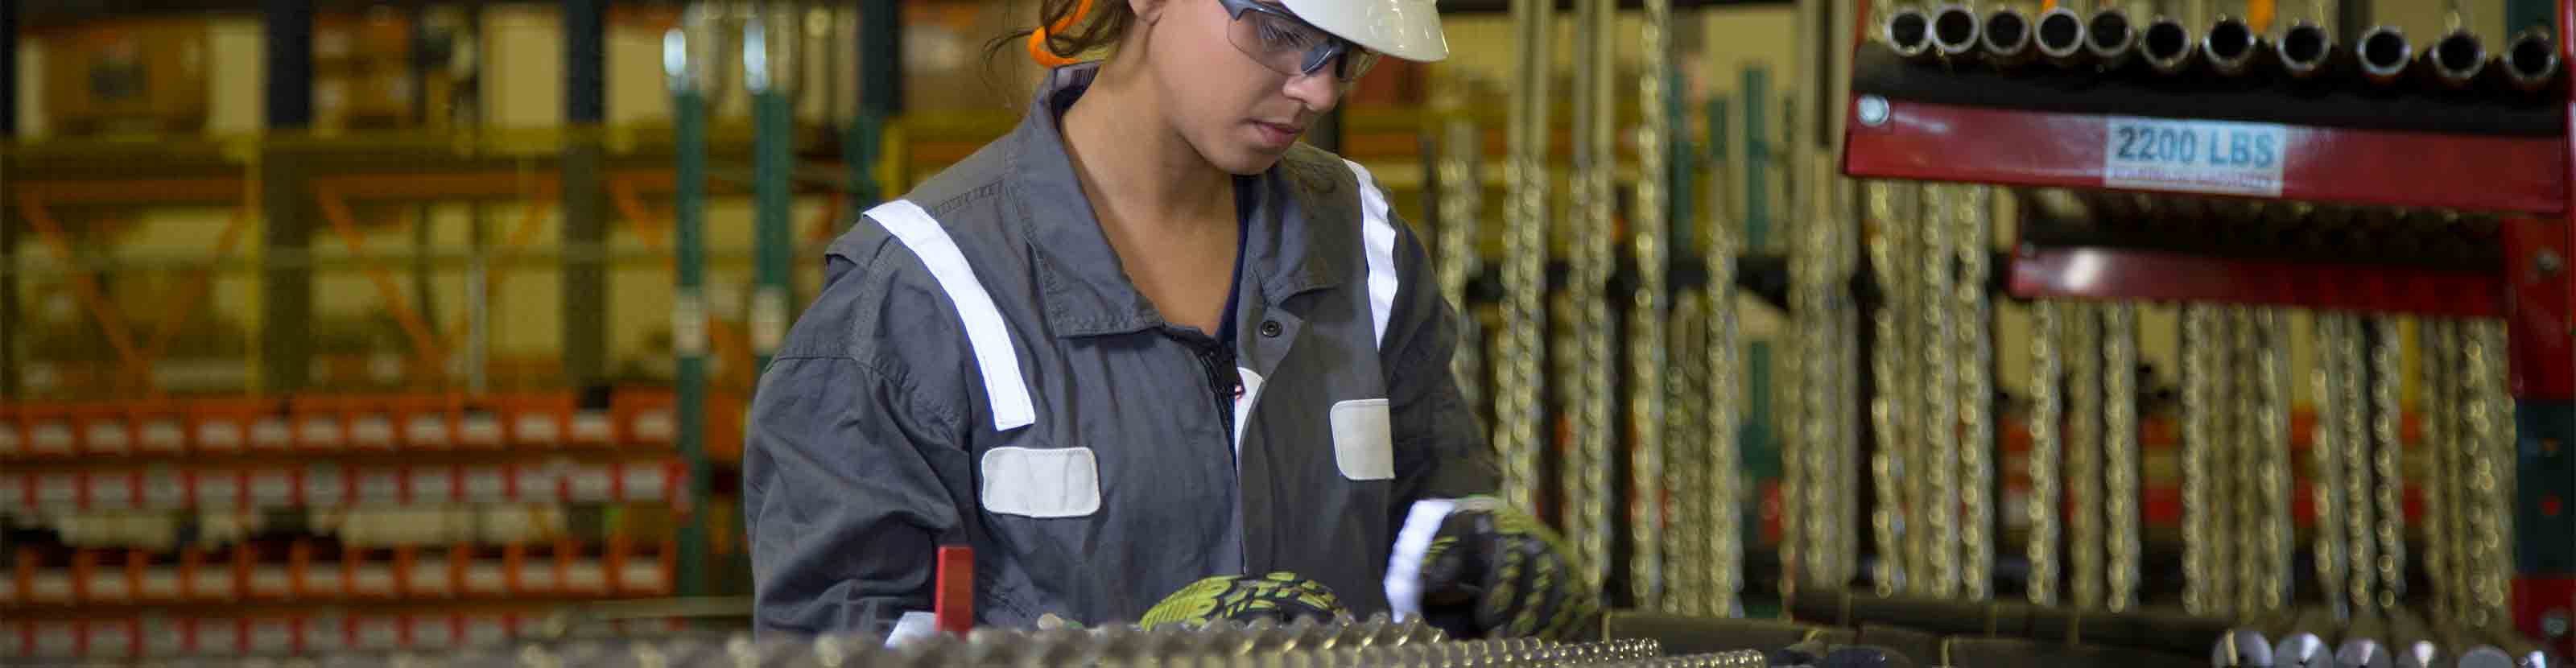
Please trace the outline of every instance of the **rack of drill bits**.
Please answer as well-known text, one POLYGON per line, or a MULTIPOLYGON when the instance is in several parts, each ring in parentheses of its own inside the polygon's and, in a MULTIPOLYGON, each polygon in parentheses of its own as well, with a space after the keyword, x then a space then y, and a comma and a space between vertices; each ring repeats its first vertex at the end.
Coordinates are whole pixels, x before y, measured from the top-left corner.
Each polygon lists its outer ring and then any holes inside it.
POLYGON ((844 635, 807 636, 785 633, 686 634, 643 638, 573 638, 466 646, 443 652, 348 652, 306 656, 140 659, 129 665, 181 668, 1104 668, 1130 667, 1203 668, 1754 668, 1771 666, 1764 651, 1743 650, 1666 656, 1654 640, 1630 639, 1582 643, 1562 643, 1528 639, 1451 640, 1418 620, 1396 623, 1381 616, 1367 620, 1228 623, 1143 629, 1130 626, 1033 630, 978 629, 965 636, 931 635, 889 644, 874 636, 844 635))
MULTIPOLYGON (((2552 28, 2477 23, 2455 1, 2443 31, 2407 32, 2431 4, 2263 3, 2121 0, 2039 3, 1884 0, 1870 4, 1854 54, 1842 170, 1870 191, 1867 242, 1886 304, 1877 325, 1874 482, 1877 593, 1947 603, 1977 600, 1955 550, 1981 550, 1953 515, 1968 460, 1953 442, 1972 417, 1935 394, 1965 368, 1924 350, 1974 307, 1930 298, 1977 274, 1956 249, 1962 216, 1997 215, 2011 247, 1996 272, 2028 324, 2021 406, 2030 445, 2016 470, 2027 478, 2016 559, 2029 610, 1957 610, 1912 620, 1935 631, 1979 635, 1979 651, 2038 641, 2070 614, 2091 640, 2118 633, 2100 621, 2158 630, 2165 653, 2185 652, 2233 665, 2272 665, 2281 635, 2305 630, 2333 663, 2347 636, 2368 641, 2341 665, 2522 665, 2535 655, 2517 633, 2512 602, 2565 595, 2511 590, 2558 578, 2564 531, 2544 522, 2565 485, 2542 443, 2574 437, 2537 416, 2569 412, 2563 317, 2568 290, 2563 227, 2572 201, 2565 45, 2552 28), (1971 200, 1980 188, 2012 187, 2001 214, 1971 200)), ((1852 617, 1854 594, 1791 600, 1802 616, 1852 617)), ((2559 2, 2554 26, 2576 19, 2576 3, 2559 2)))

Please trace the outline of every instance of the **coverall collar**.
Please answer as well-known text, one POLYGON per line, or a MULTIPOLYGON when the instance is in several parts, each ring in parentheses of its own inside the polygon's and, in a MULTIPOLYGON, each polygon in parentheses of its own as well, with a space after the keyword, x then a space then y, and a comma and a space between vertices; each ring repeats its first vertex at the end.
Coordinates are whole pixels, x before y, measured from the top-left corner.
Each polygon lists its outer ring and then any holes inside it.
MULTIPOLYGON (((1021 124, 1009 138, 1010 191, 1021 214, 1049 326, 1060 338, 1128 333, 1160 327, 1166 322, 1129 280, 1092 211, 1064 145, 1058 115, 1093 82, 1099 63, 1085 62, 1053 69, 1041 83, 1021 124)), ((1262 301, 1274 308, 1297 293, 1337 286, 1340 273, 1331 253, 1318 251, 1352 243, 1318 238, 1323 226, 1309 225, 1305 212, 1315 210, 1313 198, 1339 190, 1321 170, 1293 169, 1285 158, 1238 191, 1255 197, 1242 246, 1243 281, 1261 286, 1262 301)))

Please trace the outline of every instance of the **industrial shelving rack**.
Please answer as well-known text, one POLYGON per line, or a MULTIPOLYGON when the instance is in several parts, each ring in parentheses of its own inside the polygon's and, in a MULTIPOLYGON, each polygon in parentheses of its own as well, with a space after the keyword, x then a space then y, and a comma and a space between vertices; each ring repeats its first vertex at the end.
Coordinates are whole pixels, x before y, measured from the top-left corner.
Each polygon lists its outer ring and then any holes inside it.
MULTIPOLYGON (((122 658, 444 648, 458 643, 582 632, 655 633, 745 614, 748 598, 719 596, 742 568, 709 559, 741 548, 721 502, 739 417, 768 322, 744 322, 720 304, 697 330, 715 371, 676 387, 605 369, 604 345, 567 344, 563 360, 490 356, 482 299, 503 285, 469 286, 461 316, 423 311, 388 274, 435 269, 493 278, 534 268, 628 269, 751 265, 771 286, 789 283, 788 256, 820 248, 851 205, 872 202, 891 77, 865 72, 862 117, 842 123, 767 116, 757 123, 696 118, 694 144, 678 147, 670 123, 607 124, 603 99, 608 3, 564 3, 566 110, 562 128, 311 132, 311 108, 312 3, 191 3, 212 13, 259 14, 268 28, 267 131, 255 135, 15 141, 14 114, 0 114, 0 215, 15 234, 0 234, 7 256, 51 256, 0 268, 0 289, 13 304, 28 276, 60 278, 79 292, 82 320, 107 333, 115 355, 87 364, 45 358, 41 389, 22 346, 0 354, 0 515, 73 519, 45 526, 92 536, 60 541, 14 530, 0 550, 0 664, 22 658, 122 658), (315 276, 368 276, 402 334, 372 358, 319 349, 306 325, 315 276), (364 232, 389 204, 463 203, 519 207, 502 236, 470 247, 368 248, 364 232), (213 211, 222 241, 209 248, 127 254, 86 252, 77 215, 157 208, 213 211), (181 316, 202 311, 210 281, 255 276, 264 298, 240 357, 181 359, 162 345, 181 316), (751 195, 764 230, 758 249, 705 248, 705 239, 674 238, 675 221, 751 195), (169 306, 128 322, 91 275, 129 269, 170 272, 178 283, 151 297, 169 306), (221 368, 220 380, 180 388, 168 381, 170 368, 221 368), (560 208, 565 238, 532 243, 560 208), (817 219, 787 216, 790 202, 824 203, 817 219), (695 156, 694 171, 672 167, 681 152, 695 156)), ((890 68, 897 3, 863 6, 862 65, 890 68)), ((65 8, 0 11, 0 43, 16 45, 16 18, 65 8)), ((158 5, 96 9, 105 15, 181 11, 158 5)))
MULTIPOLYGON (((2009 254, 2008 287, 2017 298, 2197 302, 2281 306, 2453 318, 2502 318, 2508 328, 2516 428, 2512 620, 2522 633, 2545 638, 2544 619, 2565 620, 2576 603, 2576 471, 2576 374, 2576 279, 2569 275, 2568 255, 2576 245, 2576 175, 2571 175, 2570 118, 2576 118, 2576 98, 2562 85, 2525 104, 2490 104, 2439 94, 2404 100, 2343 91, 2200 90, 2189 96, 2148 85, 2100 85, 2038 63, 2019 73, 1910 64, 1882 46, 1860 39, 1848 108, 1843 173, 1858 178, 2281 200, 2364 208, 2395 206, 2496 213, 2501 258, 2483 266, 2426 268, 2254 258, 2099 246, 2022 244, 2009 254), (2113 124, 2136 118, 2189 123, 2267 125, 2284 137, 2277 180, 2202 187, 2124 181, 2107 166, 2105 147, 2113 124), (2357 116, 2378 116, 2376 128, 2350 121, 2357 116)), ((2576 34, 2576 3, 2554 2, 2556 35, 2576 34)), ((2576 56, 2564 39, 2555 43, 2562 62, 2576 56)))

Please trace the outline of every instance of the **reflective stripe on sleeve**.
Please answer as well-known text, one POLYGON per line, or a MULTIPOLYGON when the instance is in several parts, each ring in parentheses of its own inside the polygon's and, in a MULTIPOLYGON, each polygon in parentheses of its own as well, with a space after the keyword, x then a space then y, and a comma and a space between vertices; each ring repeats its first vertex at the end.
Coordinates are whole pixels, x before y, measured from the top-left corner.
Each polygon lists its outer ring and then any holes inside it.
POLYGON ((991 406, 995 429, 1007 431, 1034 423, 1034 407, 1003 318, 947 231, 921 207, 906 200, 894 200, 868 210, 865 216, 881 225, 920 259, 955 306, 974 353, 991 406))
POLYGON ((1400 282, 1394 258, 1395 247, 1398 236, 1391 217, 1389 204, 1375 183, 1371 174, 1359 163, 1345 159, 1357 180, 1362 200, 1363 236, 1367 256, 1369 301, 1377 343, 1382 346, 1400 282))

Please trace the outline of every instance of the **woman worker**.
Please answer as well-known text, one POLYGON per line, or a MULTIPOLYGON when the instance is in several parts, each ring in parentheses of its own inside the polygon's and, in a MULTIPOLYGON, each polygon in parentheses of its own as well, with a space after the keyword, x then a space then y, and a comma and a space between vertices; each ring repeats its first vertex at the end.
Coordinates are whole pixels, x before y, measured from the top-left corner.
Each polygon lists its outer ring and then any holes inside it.
POLYGON ((973 547, 977 624, 1028 627, 1047 616, 1088 625, 1388 612, 1420 615, 1458 636, 1585 637, 1599 622, 1594 593, 1541 527, 1486 498, 1497 482, 1489 448, 1450 373, 1457 315, 1436 291, 1425 251, 1363 167, 1297 141, 1381 55, 1426 62, 1448 50, 1432 0, 1045 0, 1028 50, 1050 68, 1019 127, 896 200, 873 209, 827 250, 825 284, 764 372, 748 420, 743 492, 761 630, 919 634, 929 627, 935 549, 954 543, 973 547))

